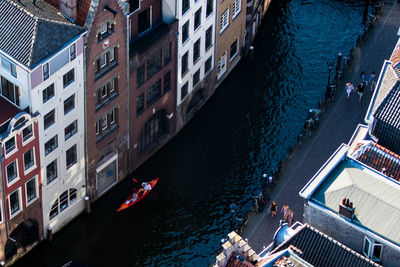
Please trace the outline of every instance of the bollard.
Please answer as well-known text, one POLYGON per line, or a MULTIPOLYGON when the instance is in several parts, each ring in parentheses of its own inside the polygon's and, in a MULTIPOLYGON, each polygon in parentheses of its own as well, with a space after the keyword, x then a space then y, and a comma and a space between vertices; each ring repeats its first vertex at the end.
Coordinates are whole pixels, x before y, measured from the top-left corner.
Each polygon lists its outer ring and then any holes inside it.
POLYGON ((52 242, 53 238, 53 235, 51 226, 48 226, 47 229, 47 240, 50 242, 52 242))
POLYGON ((89 197, 87 196, 84 197, 85 205, 85 209, 88 214, 90 214, 91 210, 89 197))
POLYGON ((337 77, 339 70, 340 72, 342 60, 342 53, 339 53, 338 55, 336 67, 336 75, 337 77))

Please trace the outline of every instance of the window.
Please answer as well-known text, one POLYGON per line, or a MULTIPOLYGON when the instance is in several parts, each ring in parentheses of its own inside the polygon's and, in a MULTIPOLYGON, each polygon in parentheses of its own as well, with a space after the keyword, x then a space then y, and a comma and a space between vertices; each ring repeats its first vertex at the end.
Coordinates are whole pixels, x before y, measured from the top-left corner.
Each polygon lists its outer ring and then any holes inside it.
POLYGON ((8 183, 10 183, 15 179, 16 179, 18 175, 17 170, 17 166, 16 161, 14 161, 8 165, 7 166, 6 168, 7 178, 8 183))
POLYGON ((136 73, 137 71, 137 88, 138 88, 144 84, 145 80, 145 66, 144 64, 139 67, 138 66, 136 73))
POLYGON ((12 151, 16 148, 15 143, 15 139, 16 138, 12 137, 10 139, 5 142, 5 148, 6 154, 10 153, 12 151))
POLYGON ((65 191, 61 194, 59 198, 57 198, 52 206, 49 214, 49 218, 50 220, 54 218, 60 213, 64 211, 66 209, 76 201, 78 197, 77 195, 78 193, 77 189, 73 188, 69 188, 71 189, 65 191))
POLYGON ((48 113, 44 116, 44 129, 46 129, 55 123, 55 111, 54 109, 48 113))
POLYGON ((0 223, 4 222, 3 221, 2 207, 2 203, 0 200, 0 223))
POLYGON ((142 12, 138 15, 138 34, 140 34, 147 30, 151 28, 152 24, 151 26, 151 7, 142 12))
POLYGON ((235 58, 238 53, 238 39, 237 39, 231 44, 230 51, 230 61, 231 61, 235 58))
POLYGON ((74 145, 66 151, 66 166, 68 170, 71 166, 73 166, 77 161, 77 155, 76 144, 74 145))
POLYGON ((26 127, 22 130, 22 134, 23 142, 25 142, 34 135, 33 134, 32 124, 30 124, 30 125, 26 127))
POLYGON ((161 70, 162 66, 162 51, 161 48, 158 52, 154 53, 151 57, 147 62, 147 79, 149 79, 159 71, 161 70))
POLYGON ((382 248, 382 244, 376 241, 375 242, 371 241, 368 237, 365 237, 364 240, 363 253, 366 257, 375 261, 379 261, 381 260, 382 248))
POLYGON ((210 56, 206 61, 204 67, 205 65, 205 69, 204 73, 206 74, 211 68, 212 62, 212 56, 210 56))
POLYGON ((66 87, 73 82, 74 82, 74 69, 71 69, 70 71, 65 74, 64 73, 63 80, 63 85, 64 89, 66 87))
POLYGON ((70 61, 71 61, 76 58, 76 45, 75 43, 71 45, 70 48, 70 61))
POLYGON ((144 94, 142 94, 138 96, 136 100, 136 110, 137 114, 141 114, 139 113, 143 112, 144 108, 144 94))
POLYGON ((190 7, 190 0, 182 0, 182 15, 186 13, 186 12, 190 7))
POLYGON ((207 0, 206 13, 206 17, 208 17, 213 11, 213 0, 207 0))
POLYGON ((49 63, 45 63, 43 66, 43 80, 47 80, 49 77, 49 63))
POLYGON ((17 189, 17 190, 10 194, 9 197, 10 212, 12 216, 13 215, 16 214, 20 209, 20 189, 17 189))
POLYGON ((114 124, 116 121, 115 111, 113 108, 109 114, 110 120, 110 125, 114 124))
POLYGON ((19 101, 20 94, 19 87, 14 84, 6 79, 2 76, 0 76, 2 78, 0 79, 1 87, 0 85, 1 93, 2 95, 15 104, 19 106, 20 102, 19 101))
POLYGON ((24 168, 25 172, 27 170, 34 165, 34 157, 33 148, 28 151, 24 153, 24 168))
POLYGON ((108 86, 104 85, 101 90, 101 99, 105 99, 103 98, 107 97, 107 87, 108 86))
POLYGON ((56 159, 50 163, 50 164, 46 166, 46 170, 47 184, 49 184, 54 180, 56 179, 58 175, 57 168, 57 159, 56 159))
POLYGON ((227 57, 226 56, 226 51, 221 57, 218 62, 217 73, 218 71, 218 78, 219 78, 225 73, 226 69, 226 61, 227 57))
POLYGON ((114 56, 114 49, 110 49, 108 53, 109 53, 110 62, 114 60, 115 59, 114 56))
POLYGON ((164 66, 166 66, 171 60, 171 53, 172 43, 170 42, 167 47, 164 48, 164 66))
POLYGON ((206 50, 211 47, 212 43, 212 25, 206 30, 205 37, 205 50, 206 50))
POLYGON ((95 63, 95 79, 97 79, 103 74, 107 72, 117 65, 118 46, 114 46, 101 54, 96 60, 95 63))
POLYGON ((64 101, 64 115, 65 115, 74 109, 75 105, 75 94, 74 94, 68 98, 64 101))
POLYGON ((42 91, 43 99, 43 103, 47 102, 49 100, 54 97, 54 83, 53 83, 50 85, 42 91))
POLYGON ((194 30, 198 29, 201 23, 201 7, 195 12, 194 23, 194 30))
POLYGON ((188 92, 188 82, 186 82, 181 88, 181 101, 187 96, 188 92))
POLYGON ((220 33, 221 33, 228 27, 229 23, 229 8, 227 9, 221 14, 220 23, 220 33))
POLYGON ((114 22, 108 21, 101 23, 100 29, 97 32, 97 41, 99 42, 101 41, 114 32, 114 22))
POLYGON ((197 85, 198 82, 199 84, 200 78, 200 69, 198 69, 193 76, 193 86, 194 88, 196 84, 197 85))
POLYGON ((107 32, 107 22, 103 22, 101 25, 101 28, 100 33, 104 34, 105 33, 107 32))
POLYGON ((100 120, 100 122, 102 126, 102 128, 100 129, 105 130, 107 127, 107 115, 104 115, 100 120))
POLYGON ((193 62, 196 62, 200 57, 200 38, 194 43, 193 48, 193 62))
POLYGON ((7 57, 1 56, 2 67, 5 69, 11 74, 15 77, 17 77, 16 69, 16 65, 6 58, 7 57))
POLYGON ((58 138, 56 134, 55 136, 54 136, 45 143, 45 154, 46 156, 58 147, 58 138))
POLYGON ((37 198, 37 186, 36 177, 34 177, 26 183, 26 200, 28 204, 37 198))
POLYGON ((163 90, 164 94, 170 90, 171 88, 171 73, 170 71, 168 72, 164 75, 163 82, 163 90))
POLYGON ((96 121, 96 135, 99 135, 100 133, 100 121, 96 121))
POLYGON ((189 19, 182 27, 182 44, 183 44, 188 40, 189 36, 189 19))
POLYGON ((241 0, 234 0, 233 6, 232 9, 233 9, 232 12, 232 19, 233 19, 240 13, 241 9, 241 0))
POLYGON ((147 107, 148 107, 158 99, 158 98, 161 94, 161 80, 156 81, 153 85, 148 88, 146 93, 147 107))
POLYGON ((102 53, 104 54, 101 54, 100 58, 101 68, 105 67, 107 65, 106 54, 107 53, 102 53))
POLYGON ((65 140, 67 140, 72 136, 77 133, 77 120, 76 120, 70 124, 66 127, 64 131, 65 133, 65 140))
POLYGON ((186 52, 182 57, 181 61, 182 60, 181 64, 182 64, 181 76, 183 77, 188 70, 188 52, 186 52))

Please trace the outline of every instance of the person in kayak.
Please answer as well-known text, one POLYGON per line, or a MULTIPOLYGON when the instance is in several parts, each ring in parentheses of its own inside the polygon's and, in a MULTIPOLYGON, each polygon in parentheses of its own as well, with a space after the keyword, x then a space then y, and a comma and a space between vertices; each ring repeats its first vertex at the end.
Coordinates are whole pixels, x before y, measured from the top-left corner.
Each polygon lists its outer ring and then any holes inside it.
POLYGON ((144 182, 143 181, 142 186, 138 192, 136 193, 140 194, 139 193, 143 194, 148 191, 152 189, 151 184, 146 182, 144 182))

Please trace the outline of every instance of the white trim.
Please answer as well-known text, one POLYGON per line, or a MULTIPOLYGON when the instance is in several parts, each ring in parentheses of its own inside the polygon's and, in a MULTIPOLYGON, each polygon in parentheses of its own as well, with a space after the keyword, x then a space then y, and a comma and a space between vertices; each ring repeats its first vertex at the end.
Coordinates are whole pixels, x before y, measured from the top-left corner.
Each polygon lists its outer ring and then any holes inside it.
POLYGON ((241 0, 233 0, 232 13, 232 20, 234 20, 238 15, 241 11, 241 0), (235 10, 235 5, 236 7, 236 13, 235 10))
POLYGON ((363 244, 362 253, 363 253, 365 257, 370 258, 372 243, 372 241, 366 236, 364 236, 364 240, 363 244), (369 246, 368 244, 368 251, 369 252, 365 253, 365 246, 368 241, 369 246))
POLYGON ((15 160, 10 163, 6 166, 5 167, 5 172, 7 187, 9 187, 15 183, 20 180, 18 166, 19 166, 18 163, 18 158, 15 159, 15 160), (7 167, 13 163, 15 163, 15 166, 17 174, 15 178, 14 178, 9 184, 8 179, 7 167))
POLYGON ((220 34, 222 34, 225 29, 229 26, 229 6, 221 15, 219 22, 220 30, 220 34))
POLYGON ((108 124, 107 119, 107 114, 103 116, 102 116, 100 120, 102 123, 101 128, 103 130, 107 129, 108 124), (104 121, 106 122, 104 123, 103 123, 104 121), (105 117, 105 120, 104 119, 105 117))
POLYGON ((18 151, 17 143, 16 139, 16 135, 14 134, 10 134, 10 136, 8 136, 8 137, 4 139, 2 143, 4 143, 4 151, 5 157, 6 159, 18 151), (8 152, 6 150, 6 142, 10 140, 12 138, 14 138, 14 149, 8 152))
POLYGON ((24 174, 25 176, 29 173, 35 169, 36 169, 37 166, 36 161, 35 151, 35 147, 32 147, 32 148, 28 150, 24 153, 23 154, 23 164, 24 174), (31 166, 27 169, 25 169, 25 162, 24 155, 29 152, 32 151, 33 157, 33 165, 31 166))
POLYGON ((0 223, 3 223, 4 221, 4 211, 3 210, 4 206, 2 205, 2 201, 0 198, 0 214, 1 220, 0 218, 0 223))
MULTIPOLYGON (((118 158, 118 154, 116 154, 113 156, 105 162, 100 165, 100 166, 96 168, 96 172, 98 173, 110 164, 110 163, 118 158)), ((118 160, 117 162, 117 171, 118 169, 118 160)))
POLYGON ((27 207, 34 202, 39 198, 38 181, 38 177, 36 174, 34 177, 28 180, 25 184, 25 193, 26 207, 27 207), (36 194, 35 198, 34 198, 29 202, 28 203, 27 186, 28 182, 32 181, 30 180, 35 180, 35 196, 36 194))
POLYGON ((22 212, 22 202, 21 187, 18 187, 17 189, 12 192, 8 195, 8 203, 10 219, 14 218, 16 216, 21 212, 22 212), (18 191, 18 198, 19 206, 19 210, 14 213, 15 214, 11 214, 11 209, 10 196, 16 192, 18 191))
POLYGON ((30 121, 32 122, 26 123, 29 125, 27 125, 19 131, 21 131, 21 137, 23 146, 27 145, 29 143, 35 138, 34 129, 34 122, 30 121), (32 135, 25 141, 24 142, 23 130, 29 127, 30 126, 32 126, 32 135))

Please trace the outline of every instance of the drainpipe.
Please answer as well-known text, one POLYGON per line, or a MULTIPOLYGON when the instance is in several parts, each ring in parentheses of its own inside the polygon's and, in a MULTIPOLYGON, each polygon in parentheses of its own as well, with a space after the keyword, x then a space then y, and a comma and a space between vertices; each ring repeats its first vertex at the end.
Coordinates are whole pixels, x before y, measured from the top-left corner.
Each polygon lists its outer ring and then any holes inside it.
POLYGON ((4 163, 4 156, 2 155, 0 159, 0 165, 2 182, 3 198, 4 207, 5 211, 4 214, 5 216, 4 221, 6 225, 6 235, 7 239, 9 238, 8 221, 8 214, 6 202, 6 196, 5 186, 4 163))
POLYGON ((126 28, 126 48, 127 54, 126 58, 127 68, 127 77, 126 81, 127 85, 127 149, 128 153, 127 158, 129 163, 130 147, 130 90, 129 86, 130 72, 130 27, 129 19, 130 17, 128 14, 128 16, 124 14, 126 18, 127 27, 126 28))
POLYGON ((88 32, 87 34, 86 32, 86 37, 82 36, 84 42, 83 43, 83 74, 84 82, 83 80, 84 92, 84 121, 85 121, 84 125, 84 129, 85 133, 84 132, 85 140, 84 144, 85 150, 85 173, 86 193, 85 191, 86 196, 90 196, 90 187, 88 173, 89 164, 88 163, 88 146, 87 125, 87 88, 86 83, 87 85, 86 68, 86 40, 88 32))

